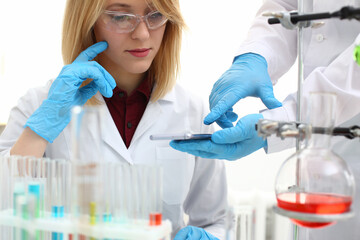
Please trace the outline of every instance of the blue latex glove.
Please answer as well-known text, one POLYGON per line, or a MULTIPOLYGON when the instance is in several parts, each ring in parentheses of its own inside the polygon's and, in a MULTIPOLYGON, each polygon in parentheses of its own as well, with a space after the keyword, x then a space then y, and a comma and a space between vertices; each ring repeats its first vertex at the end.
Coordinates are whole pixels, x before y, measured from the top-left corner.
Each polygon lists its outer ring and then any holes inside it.
POLYGON ((49 142, 52 143, 56 137, 60 134, 70 121, 72 107, 76 105, 83 105, 89 99, 99 91, 103 95, 106 97, 111 97, 116 84, 112 76, 99 64, 95 61, 90 61, 106 49, 108 45, 106 42, 100 42, 91 46, 79 54, 79 55, 72 64, 64 66, 59 75, 52 84, 49 90, 48 97, 32 115, 28 119, 25 126, 31 129, 40 136, 49 142), (93 79, 88 85, 80 88, 80 84, 88 78, 93 79))
POLYGON ((204 229, 192 226, 187 226, 179 231, 176 235, 174 239, 175 240, 220 240, 209 233, 204 230, 204 229))
POLYGON ((190 154, 204 158, 218 159, 235 160, 246 156, 254 152, 263 147, 267 146, 267 142, 257 135, 255 127, 259 119, 263 119, 263 114, 250 114, 242 118, 237 122, 236 126, 217 131, 212 134, 211 140, 196 140, 174 141, 170 141, 170 146, 179 151, 190 153, 190 154))
POLYGON ((220 127, 225 128, 233 126, 232 122, 236 120, 236 114, 232 112, 232 108, 239 100, 248 96, 259 97, 268 109, 270 109, 279 107, 283 105, 274 96, 272 83, 268 74, 266 60, 260 55, 251 53, 247 53, 236 57, 232 65, 220 78, 214 85, 209 98, 210 107, 211 111, 204 120, 204 123, 208 125, 216 121, 220 127))

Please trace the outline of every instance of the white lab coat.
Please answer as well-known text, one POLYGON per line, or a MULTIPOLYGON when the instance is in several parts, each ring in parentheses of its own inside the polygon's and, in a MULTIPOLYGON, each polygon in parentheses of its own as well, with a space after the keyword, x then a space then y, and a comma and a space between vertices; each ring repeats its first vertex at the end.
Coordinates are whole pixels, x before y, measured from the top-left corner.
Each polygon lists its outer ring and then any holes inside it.
MULTIPOLYGON (((168 145, 168 141, 152 141, 148 138, 151 134, 168 133, 174 133, 186 131, 191 131, 197 133, 208 133, 214 131, 209 127, 201 123, 206 113, 206 108, 200 99, 190 94, 177 84, 174 89, 163 98, 155 102, 149 103, 137 128, 129 148, 127 149, 117 129, 107 108, 103 134, 103 154, 105 160, 127 162, 131 164, 152 163, 160 163, 163 167, 163 218, 171 220, 173 227, 173 237, 179 229, 184 228, 184 213, 189 214, 189 225, 202 227, 220 239, 224 239, 225 217, 227 205, 227 187, 224 163, 220 161, 200 158, 174 150, 168 145)), ((0 138, 0 149, 1 155, 9 155, 9 151, 23 130, 23 126, 27 119, 39 106, 46 97, 52 80, 44 87, 29 90, 27 94, 19 100, 18 105, 12 109, 8 123, 0 138)), ((70 159, 71 154, 70 139, 70 125, 68 125, 52 144, 48 144, 45 153, 45 157, 70 159)), ((97 98, 105 105, 102 96, 98 93, 97 98)), ((85 150, 91 153, 92 147, 85 150)), ((88 126, 92 126, 89 121, 88 126)))
MULTIPOLYGON (((306 28, 304 31, 304 75, 305 81, 303 85, 304 100, 311 91, 325 91, 337 93, 338 99, 338 103, 336 107, 337 116, 335 125, 338 125, 346 121, 360 112, 360 104, 352 104, 360 101, 360 82, 353 79, 360 79, 360 68, 353 60, 353 52, 355 44, 360 42, 360 37, 356 39, 360 32, 360 22, 353 20, 326 19, 321 21, 326 24, 318 28, 306 28), (346 107, 351 104, 355 106, 346 107)), ((267 0, 260 9, 250 30, 247 38, 236 53, 238 55, 249 52, 257 53, 263 56, 267 60, 269 73, 272 81, 275 85, 278 79, 293 65, 297 55, 297 30, 287 30, 279 24, 275 25, 269 25, 266 17, 260 16, 264 12, 268 12, 289 11, 297 9, 297 0, 267 0)), ((304 0, 304 12, 331 12, 339 10, 343 6, 348 5, 360 7, 359 0, 345 0, 341 1, 333 0, 304 0)), ((295 121, 296 117, 296 93, 288 96, 283 103, 283 107, 274 110, 262 112, 265 118, 282 121, 295 121)), ((278 137, 268 139, 268 152, 275 152, 293 145, 293 141, 281 141, 278 137)), ((304 107, 301 112, 306 113, 305 104, 301 104, 304 107)))
MULTIPOLYGON (((326 19, 328 20, 318 20, 326 23, 320 28, 305 28, 304 33, 304 73, 305 81, 303 85, 303 99, 307 98, 309 92, 318 91, 333 92, 337 94, 336 119, 336 125, 349 126, 350 122, 360 124, 360 76, 360 67, 353 61, 353 52, 356 43, 360 43, 360 22, 353 20, 326 19)), ((238 50, 237 55, 249 52, 257 53, 265 57, 268 63, 268 71, 274 84, 293 64, 297 56, 297 31, 285 29, 280 25, 269 25, 266 18, 261 16, 261 13, 271 11, 289 11, 297 9, 297 0, 265 0, 249 32, 248 37, 238 50)), ((360 167, 358 159, 360 146, 359 140, 350 140, 343 138, 336 138, 333 150, 345 159, 352 169, 356 178, 357 187, 353 207, 356 212, 356 217, 348 221, 339 223, 333 226, 322 229, 306 231, 300 228, 300 239, 360 239, 360 178, 360 167)), ((304 0, 304 12, 334 12, 347 5, 359 7, 359 0, 304 0)), ((291 94, 285 100, 282 107, 276 109, 262 111, 264 118, 281 121, 296 121, 296 94, 291 94)), ((294 147, 294 141, 287 140, 283 141, 275 136, 267 139, 268 144, 267 153, 276 152, 289 147, 294 147)), ((306 108, 303 102, 302 113, 306 113, 306 108)))

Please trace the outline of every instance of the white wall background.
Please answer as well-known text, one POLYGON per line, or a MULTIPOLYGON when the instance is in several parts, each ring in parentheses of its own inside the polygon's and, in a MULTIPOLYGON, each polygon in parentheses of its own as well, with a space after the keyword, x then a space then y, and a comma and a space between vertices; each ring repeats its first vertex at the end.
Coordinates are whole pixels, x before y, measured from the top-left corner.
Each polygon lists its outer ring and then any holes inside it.
MULTIPOLYGON (((48 79, 56 77, 62 68, 61 47, 61 26, 65 0, 50 1, 46 0, 36 0, 32 1, 24 0, 10 1, 0 0, 0 27, 1 31, 0 48, 0 122, 6 122, 11 108, 16 102, 29 88, 43 85, 48 79)), ((182 57, 182 72, 180 82, 203 97, 206 103, 213 84, 231 64, 234 52, 244 38, 258 8, 262 4, 262 0, 254 0, 248 1, 242 0, 180 0, 183 14, 189 28, 184 37, 182 57)), ((274 179, 280 165, 294 150, 290 150, 275 154, 265 155, 262 149, 255 153, 238 161, 226 162, 228 174, 228 181, 231 191, 241 192, 258 190, 272 192, 274 187, 274 179)), ((275 89, 275 95, 279 100, 283 100, 287 94, 296 90, 296 69, 294 68, 280 80, 275 89)), ((264 107, 260 100, 252 98, 241 101, 235 107, 235 111, 241 116, 256 112, 264 107)))

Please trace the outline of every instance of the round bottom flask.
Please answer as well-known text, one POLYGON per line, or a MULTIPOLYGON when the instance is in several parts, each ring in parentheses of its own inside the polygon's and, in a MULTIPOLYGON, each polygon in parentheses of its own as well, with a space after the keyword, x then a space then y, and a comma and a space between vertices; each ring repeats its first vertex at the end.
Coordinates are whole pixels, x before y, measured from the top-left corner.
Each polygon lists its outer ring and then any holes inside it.
POLYGON ((330 150, 330 144, 331 134, 334 123, 335 95, 327 93, 310 93, 307 115, 308 122, 313 127, 322 127, 327 130, 321 134, 312 134, 306 137, 306 141, 305 148, 297 152, 291 156, 282 164, 276 178, 275 189, 277 201, 277 206, 273 208, 276 212, 291 219, 296 224, 303 227, 318 228, 328 226, 335 223, 337 221, 349 218, 353 216, 350 208, 353 200, 355 185, 353 176, 349 168, 344 160, 330 150))

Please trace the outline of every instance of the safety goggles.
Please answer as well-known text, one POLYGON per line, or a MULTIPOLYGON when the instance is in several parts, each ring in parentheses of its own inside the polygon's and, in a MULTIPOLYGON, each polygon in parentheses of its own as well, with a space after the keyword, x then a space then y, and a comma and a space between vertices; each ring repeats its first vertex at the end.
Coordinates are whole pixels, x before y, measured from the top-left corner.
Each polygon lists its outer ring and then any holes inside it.
POLYGON ((105 28, 111 31, 118 33, 128 33, 134 31, 141 21, 145 22, 148 29, 151 30, 157 29, 166 23, 168 19, 159 12, 157 11, 153 11, 143 16, 133 14, 114 11, 105 10, 103 15, 100 17, 105 25, 105 28))

